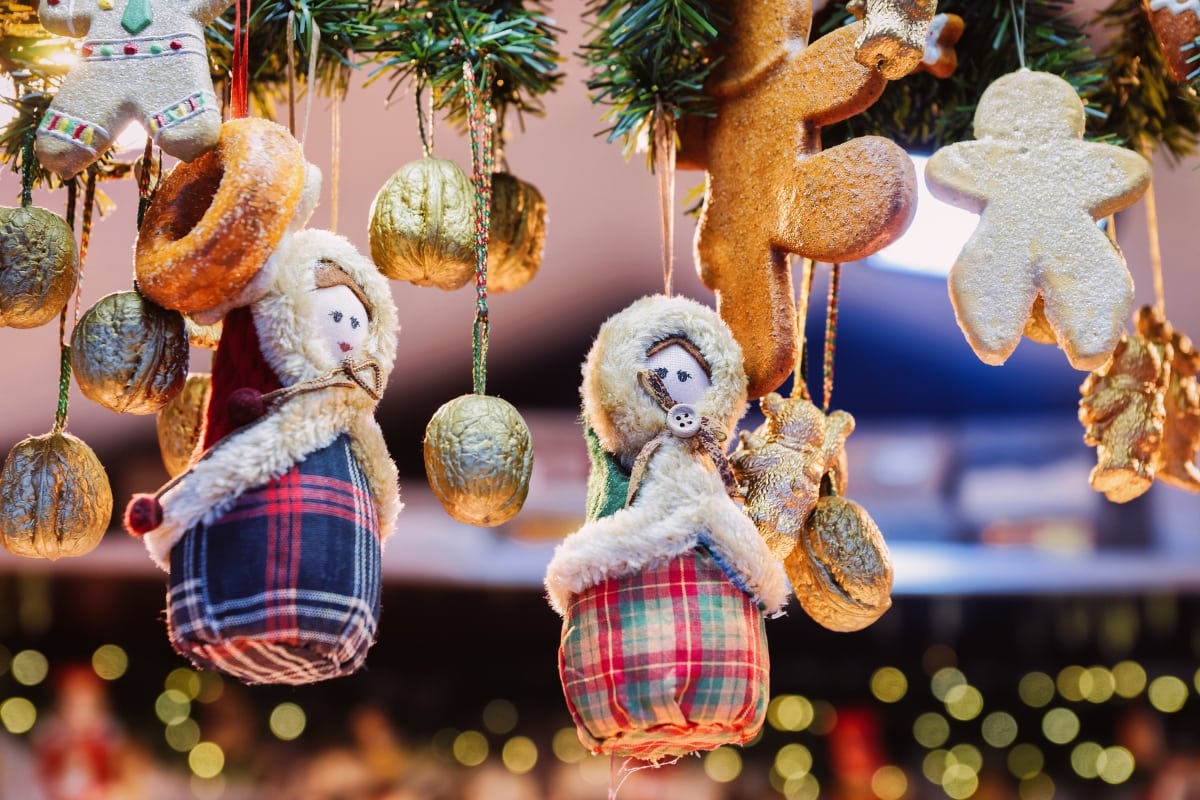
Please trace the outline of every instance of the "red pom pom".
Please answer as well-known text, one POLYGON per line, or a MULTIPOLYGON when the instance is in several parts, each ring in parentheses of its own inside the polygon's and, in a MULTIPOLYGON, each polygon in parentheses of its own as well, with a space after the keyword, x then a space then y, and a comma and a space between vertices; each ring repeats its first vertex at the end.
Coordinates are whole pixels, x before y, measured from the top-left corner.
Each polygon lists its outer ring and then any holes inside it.
POLYGON ((235 427, 240 427, 256 420, 263 416, 266 411, 263 401, 263 394, 256 389, 249 387, 243 387, 232 392, 227 400, 226 411, 229 419, 235 427))
POLYGON ((156 497, 146 494, 135 495, 126 508, 123 522, 126 529, 131 535, 140 536, 153 530, 160 526, 163 520, 163 507, 156 497))

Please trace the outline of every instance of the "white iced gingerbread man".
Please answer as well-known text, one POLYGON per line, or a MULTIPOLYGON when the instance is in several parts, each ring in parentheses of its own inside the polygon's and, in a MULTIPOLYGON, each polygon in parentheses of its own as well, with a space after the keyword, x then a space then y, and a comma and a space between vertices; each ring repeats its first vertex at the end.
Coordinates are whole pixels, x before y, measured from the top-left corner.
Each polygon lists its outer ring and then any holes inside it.
POLYGON ((35 144, 40 162, 64 178, 72 177, 98 159, 131 121, 140 121, 163 151, 188 162, 217 144, 221 120, 220 108, 213 89, 203 31, 233 0, 38 0, 40 24, 53 33, 82 39, 79 62, 70 70, 39 125, 35 144))

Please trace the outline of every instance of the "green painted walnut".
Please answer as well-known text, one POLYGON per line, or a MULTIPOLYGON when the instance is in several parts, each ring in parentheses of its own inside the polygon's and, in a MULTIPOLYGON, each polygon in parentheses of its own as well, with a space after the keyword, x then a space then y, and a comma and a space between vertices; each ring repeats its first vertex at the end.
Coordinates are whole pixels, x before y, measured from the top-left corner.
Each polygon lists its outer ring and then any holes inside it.
POLYGON ((99 301, 81 317, 73 332, 71 354, 72 366, 78 386, 89 399, 117 413, 148 414, 157 412, 181 390, 187 375, 189 343, 183 316, 177 312, 167 310, 131 291, 110 294, 99 301))
POLYGON ((53 432, 23 440, 13 447, 0 470, 0 535, 6 548, 13 553, 25 557, 55 559, 86 554, 99 543, 107 529, 112 515, 113 499, 106 472, 93 451, 81 440, 67 432, 53 432))
POLYGON ((63 219, 48 210, 35 207, 0 208, 0 326, 19 328, 34 328, 49 322, 63 310, 75 286, 78 272, 78 255, 72 231, 63 219))
POLYGON ((371 255, 381 272, 389 278, 449 290, 463 287, 475 273, 473 186, 471 180, 453 161, 430 157, 407 163, 389 179, 379 191, 371 206, 369 232, 371 255))
POLYGON ((482 526, 494 526, 506 522, 519 512, 527 496, 533 458, 532 442, 528 429, 516 408, 501 398, 478 394, 467 394, 454 399, 441 406, 427 425, 424 443, 424 459, 427 476, 431 488, 450 516, 461 522, 482 526))

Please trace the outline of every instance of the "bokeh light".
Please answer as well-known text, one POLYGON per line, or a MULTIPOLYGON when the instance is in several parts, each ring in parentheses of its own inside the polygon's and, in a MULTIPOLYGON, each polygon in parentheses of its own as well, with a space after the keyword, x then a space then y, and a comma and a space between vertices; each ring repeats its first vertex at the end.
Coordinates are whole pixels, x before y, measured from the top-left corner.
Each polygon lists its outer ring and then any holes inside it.
POLYGON ((1059 671, 1056 681, 1056 687, 1059 694, 1065 699, 1071 702, 1081 702, 1084 698, 1084 690, 1081 683, 1086 671, 1081 665, 1070 665, 1059 671))
POLYGON ((1065 744, 1071 742, 1080 732, 1080 722, 1078 716, 1068 708, 1056 707, 1046 712, 1042 720, 1042 731, 1047 740, 1056 744, 1065 744))
POLYGON ((773 763, 773 769, 785 781, 805 775, 811 771, 813 763, 813 758, 808 748, 798 743, 790 743, 780 748, 776 753, 773 763))
POLYGON ((1136 767, 1135 760, 1131 752, 1124 747, 1115 746, 1104 749, 1098 760, 1098 770, 1100 779, 1107 783, 1115 785, 1126 782, 1131 778, 1136 767))
POLYGON ((767 722, 778 731, 793 732, 805 730, 814 720, 814 711, 812 703, 805 697, 798 695, 778 695, 769 702, 767 713, 767 722))
POLYGON ((506 769, 513 774, 522 775, 532 771, 538 762, 538 752, 536 744, 530 738, 523 736, 516 736, 507 740, 502 748, 501 759, 506 769))
POLYGON ((1115 677, 1111 671, 1102 666, 1094 666, 1087 669, 1081 680, 1080 687, 1084 697, 1087 701, 1097 704, 1104 703, 1111 699, 1115 692, 1115 677))
POLYGON ((907 692, 908 684, 907 679, 901 670, 890 666, 885 666, 875 671, 870 680, 870 688, 873 696, 881 702, 888 703, 895 703, 902 699, 907 692))
POLYGON ((291 702, 284 702, 276 706, 272 711, 269 717, 268 723, 271 733, 277 738, 283 741, 293 741, 302 735, 306 727, 307 718, 304 711, 298 704, 291 702))
POLYGON ((1053 679, 1045 673, 1035 671, 1024 675, 1018 684, 1018 693, 1022 701, 1027 705, 1034 708, 1040 708, 1049 704, 1053 700, 1055 689, 1055 684, 1053 679))
POLYGON ((1145 670, 1140 664, 1132 661, 1124 661, 1115 665, 1112 669, 1114 681, 1114 693, 1123 698, 1133 698, 1140 694, 1146 687, 1147 677, 1145 670))
POLYGON ((940 701, 945 702, 949 691, 953 687, 968 684, 965 675, 955 667, 943 667, 936 672, 931 679, 931 690, 934 697, 940 701))
POLYGON ((949 722, 941 715, 934 712, 927 712, 918 717, 913 726, 913 734, 918 743, 929 749, 940 747, 947 741, 950 731, 949 722))
POLYGON ((1023 780, 1030 779, 1040 773, 1044 766, 1044 757, 1040 749, 1034 745, 1026 743, 1016 745, 1010 750, 1006 760, 1009 771, 1017 778, 1023 780))
POLYGON ((487 740, 481 732, 471 730, 460 732, 455 738, 452 747, 452 753, 455 760, 464 766, 473 767, 483 763, 487 759, 489 748, 487 740))
POLYGON ((1023 800, 1052 800, 1055 795, 1055 784, 1049 776, 1043 773, 1039 773, 1021 781, 1018 788, 1019 797, 1023 800))
POLYGON ((968 721, 974 719, 982 712, 984 702, 981 692, 975 687, 965 684, 960 684, 951 687, 946 691, 945 704, 948 714, 955 719, 961 721, 968 721))
POLYGON ((1148 698, 1152 706, 1159 711, 1165 713, 1174 713, 1182 709, 1187 700, 1188 694, 1187 684, 1181 679, 1175 676, 1166 675, 1156 678, 1150 682, 1147 691, 1148 698))
POLYGON ((739 752, 732 747, 724 746, 712 750, 704 756, 703 767, 705 774, 712 780, 718 783, 730 783, 739 777, 743 768, 743 761, 739 752))
POLYGON ((189 767, 195 776, 202 778, 213 778, 220 774, 224 768, 225 762, 225 756, 223 750, 216 744, 212 742, 200 742, 189 752, 188 759, 189 767))
POLYGON ((173 669, 164 680, 164 689, 177 691, 190 700, 197 700, 201 694, 203 683, 201 676, 197 671, 184 667, 173 669))
POLYGON ((981 731, 984 741, 994 748, 1001 749, 1009 746, 1015 741, 1019 728, 1016 720, 1009 712, 997 711, 987 715, 982 722, 981 731))
POLYGON ((943 777, 948 766, 949 751, 942 749, 937 749, 927 753, 922 762, 922 773, 929 782, 936 785, 941 785, 943 777))
POLYGON ((37 709, 28 699, 20 697, 10 697, 0 704, 0 721, 6 730, 13 734, 22 734, 27 732, 35 725, 37 718, 37 709))
POLYGON ((164 737, 169 747, 178 752, 190 752, 200 741, 201 733, 199 725, 194 719, 188 718, 178 723, 166 726, 164 733, 164 737))
POLYGON ((127 670, 129 661, 128 656, 124 649, 114 644, 105 644, 96 649, 93 653, 91 660, 92 667, 96 675, 104 680, 113 681, 123 676, 127 670))
POLYGON ((908 780, 904 770, 896 766, 889 765, 878 768, 873 774, 871 780, 871 789, 879 800, 902 800, 908 792, 908 780))
POLYGON ((983 763, 983 758, 981 753, 978 748, 970 744, 957 744, 949 750, 949 763, 963 765, 968 767, 977 772, 982 769, 983 763))
POLYGON ((1070 759, 1072 768, 1081 778, 1092 779, 1099 776, 1099 767, 1098 762, 1104 750, 1099 744, 1092 742, 1081 742, 1073 748, 1070 759))
POLYGON ((48 660, 41 652, 30 649, 18 652, 13 658, 11 665, 12 675, 17 682, 25 686, 35 686, 41 683, 46 678, 49 668, 48 660))
POLYGON ((820 785, 818 781, 810 772, 800 777, 787 780, 783 788, 783 794, 786 800, 817 800, 820 796, 820 785))
POLYGON ((950 764, 944 772, 941 783, 943 790, 947 795, 955 800, 964 800, 974 795, 979 786, 978 776, 977 772, 967 765, 961 764, 950 764))
POLYGON ((589 755, 587 751, 579 739, 576 727, 565 727, 556 731, 552 739, 551 747, 556 758, 565 763, 578 763, 589 755))
POLYGON ((518 721, 518 711, 515 705, 508 700, 500 698, 491 701, 486 704, 482 712, 482 721, 485 728, 492 733, 503 735, 508 733, 516 728, 518 721))
POLYGON ((155 702, 155 713, 159 720, 166 725, 177 724, 190 716, 191 702, 184 693, 176 689, 168 689, 158 695, 155 702))
POLYGON ((194 698, 198 702, 206 704, 215 702, 222 696, 224 688, 224 680, 221 675, 215 672, 210 672, 206 671, 197 673, 201 684, 200 693, 194 698))
POLYGON ((837 722, 837 713, 835 707, 827 701, 816 701, 812 704, 813 714, 813 719, 807 729, 812 733, 819 736, 830 734, 837 722))

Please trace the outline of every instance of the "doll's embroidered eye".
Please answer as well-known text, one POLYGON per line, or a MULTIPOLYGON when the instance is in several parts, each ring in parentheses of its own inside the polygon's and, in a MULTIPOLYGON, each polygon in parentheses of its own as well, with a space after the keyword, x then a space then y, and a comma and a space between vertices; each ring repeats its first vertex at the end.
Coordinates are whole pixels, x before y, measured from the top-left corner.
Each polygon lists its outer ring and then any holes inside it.
POLYGON ((654 372, 661 378, 665 379, 670 371, 665 367, 659 367, 654 369, 654 372))
POLYGON ((335 323, 340 323, 343 317, 343 313, 338 310, 330 311, 330 315, 335 323))
POLYGON ((692 379, 692 374, 685 370, 677 370, 676 375, 677 379, 680 383, 684 383, 691 379, 692 379))
POLYGON ((352 329, 357 330, 360 326, 360 322, 358 318, 354 316, 351 316, 350 321, 350 325, 352 329))

